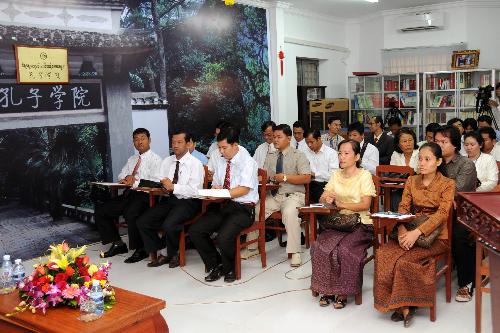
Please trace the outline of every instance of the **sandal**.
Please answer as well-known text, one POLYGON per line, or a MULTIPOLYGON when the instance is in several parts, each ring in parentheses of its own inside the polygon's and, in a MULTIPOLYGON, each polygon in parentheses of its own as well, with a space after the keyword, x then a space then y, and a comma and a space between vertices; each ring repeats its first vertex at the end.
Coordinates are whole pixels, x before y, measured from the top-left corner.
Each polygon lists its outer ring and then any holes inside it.
POLYGON ((346 298, 343 298, 339 296, 337 296, 333 305, 334 308, 337 309, 342 309, 346 306, 347 300, 346 298))
POLYGON ((322 307, 326 307, 330 305, 335 299, 335 297, 334 296, 326 295, 322 295, 319 301, 319 305, 322 307))

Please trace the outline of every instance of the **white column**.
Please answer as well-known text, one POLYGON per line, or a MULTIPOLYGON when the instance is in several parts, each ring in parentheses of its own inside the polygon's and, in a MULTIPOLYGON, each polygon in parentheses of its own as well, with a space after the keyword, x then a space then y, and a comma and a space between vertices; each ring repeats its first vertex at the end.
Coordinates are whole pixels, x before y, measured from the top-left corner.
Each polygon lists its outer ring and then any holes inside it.
POLYGON ((281 76, 280 61, 278 54, 282 49, 286 58, 287 54, 285 47, 285 32, 284 11, 291 5, 280 1, 270 4, 267 10, 269 49, 269 65, 270 87, 271 109, 271 119, 278 124, 285 119, 287 94, 285 80, 287 69, 285 66, 284 70, 284 76, 281 76))

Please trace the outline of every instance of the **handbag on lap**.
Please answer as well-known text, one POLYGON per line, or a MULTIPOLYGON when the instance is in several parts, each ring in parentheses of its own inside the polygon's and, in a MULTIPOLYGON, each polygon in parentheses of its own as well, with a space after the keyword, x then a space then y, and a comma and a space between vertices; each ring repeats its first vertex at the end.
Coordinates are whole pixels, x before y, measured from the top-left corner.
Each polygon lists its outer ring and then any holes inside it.
POLYGON ((320 220, 320 227, 324 230, 334 230, 346 232, 352 232, 355 228, 357 226, 361 224, 361 219, 359 213, 347 214, 342 214, 338 212, 334 212, 329 214, 326 218, 320 220))
MULTIPOLYGON (((443 229, 442 224, 433 231, 427 236, 423 235, 423 234, 419 236, 415 243, 418 246, 424 248, 430 248, 443 229)), ((404 224, 405 228, 409 231, 415 230, 416 229, 425 222, 426 222, 428 218, 426 215, 422 215, 409 222, 404 224)), ((396 225, 389 236, 390 240, 391 239, 398 241, 398 229, 396 225)))

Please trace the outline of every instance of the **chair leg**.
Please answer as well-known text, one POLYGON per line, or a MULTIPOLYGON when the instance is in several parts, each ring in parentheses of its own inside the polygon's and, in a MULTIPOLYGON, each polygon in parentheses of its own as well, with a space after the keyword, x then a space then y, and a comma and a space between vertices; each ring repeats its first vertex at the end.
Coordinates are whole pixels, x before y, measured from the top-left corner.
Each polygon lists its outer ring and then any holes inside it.
POLYGON ((433 322, 437 321, 436 320, 436 305, 434 302, 434 305, 430 307, 430 320, 433 322))
POLYGON ((184 231, 182 231, 180 235, 179 248, 179 264, 182 268, 183 267, 186 265, 185 250, 185 241, 186 235, 184 231))
POLYGON ((452 275, 452 266, 451 257, 448 253, 447 258, 447 263, 446 261, 447 267, 445 273, 445 284, 446 298, 446 302, 449 303, 451 302, 451 297, 452 297, 451 293, 452 275))
POLYGON ((475 329, 476 333, 480 333, 481 331, 482 297, 482 281, 481 270, 483 253, 482 246, 480 242, 476 241, 476 262, 475 285, 475 329))
POLYGON ((241 249, 240 236, 239 234, 236 238, 236 243, 235 262, 235 270, 236 280, 240 280, 241 278, 241 249))
POLYGON ((305 240, 306 249, 309 249, 310 247, 310 235, 309 231, 310 221, 306 221, 304 224, 305 240))
POLYGON ((357 305, 361 305, 362 303, 362 291, 359 292, 359 293, 355 295, 355 304, 357 305))
POLYGON ((263 228, 259 230, 259 250, 261 258, 262 268, 265 268, 267 265, 266 258, 265 239, 265 229, 263 228))

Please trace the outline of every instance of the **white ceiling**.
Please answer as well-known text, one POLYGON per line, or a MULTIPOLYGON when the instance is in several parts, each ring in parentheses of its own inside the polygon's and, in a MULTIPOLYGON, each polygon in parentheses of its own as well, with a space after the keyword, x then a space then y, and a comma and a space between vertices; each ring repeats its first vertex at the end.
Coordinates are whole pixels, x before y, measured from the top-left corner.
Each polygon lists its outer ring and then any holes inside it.
MULTIPOLYGON (((364 16, 383 10, 399 9, 442 3, 451 2, 454 0, 381 0, 377 3, 371 3, 364 0, 281 0, 284 2, 290 3, 294 9, 304 9, 313 12, 320 13, 326 15, 331 15, 340 18, 356 18, 364 16)), ((274 2, 274 0, 264 0, 267 2, 274 2)))

